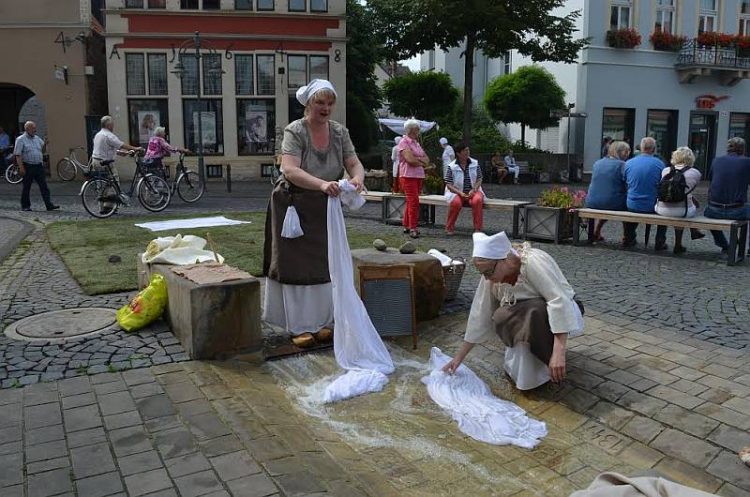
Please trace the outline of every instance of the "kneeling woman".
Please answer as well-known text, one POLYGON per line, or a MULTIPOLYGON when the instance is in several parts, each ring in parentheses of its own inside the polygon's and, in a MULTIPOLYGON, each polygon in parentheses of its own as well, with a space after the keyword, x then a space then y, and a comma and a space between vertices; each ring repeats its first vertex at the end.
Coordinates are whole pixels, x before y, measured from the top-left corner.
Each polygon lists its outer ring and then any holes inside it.
POLYGON ((463 344, 457 355, 442 369, 450 374, 455 371, 475 344, 486 342, 496 332, 506 346, 504 368, 520 390, 533 389, 551 380, 557 384, 565 378, 567 337, 580 335, 583 331, 582 307, 575 298, 575 293, 552 257, 545 252, 531 247, 528 243, 513 248, 505 232, 490 236, 480 233, 474 233, 473 263, 483 277, 478 286, 472 305, 463 344))

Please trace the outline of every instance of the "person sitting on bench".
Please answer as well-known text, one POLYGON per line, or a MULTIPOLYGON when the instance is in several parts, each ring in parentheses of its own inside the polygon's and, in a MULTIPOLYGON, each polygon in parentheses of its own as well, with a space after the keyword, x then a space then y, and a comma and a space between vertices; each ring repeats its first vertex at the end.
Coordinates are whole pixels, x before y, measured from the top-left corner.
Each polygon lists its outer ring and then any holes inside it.
POLYGON ((517 165, 513 154, 513 150, 508 150, 507 154, 504 159, 505 165, 509 172, 514 175, 514 184, 519 184, 519 179, 520 169, 517 165))

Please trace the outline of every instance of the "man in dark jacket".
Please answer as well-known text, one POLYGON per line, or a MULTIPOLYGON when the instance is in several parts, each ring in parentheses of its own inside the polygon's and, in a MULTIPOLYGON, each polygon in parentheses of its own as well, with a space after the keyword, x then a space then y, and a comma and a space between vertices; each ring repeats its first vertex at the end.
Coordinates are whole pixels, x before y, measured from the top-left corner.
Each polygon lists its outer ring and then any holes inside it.
MULTIPOLYGON (((709 176, 710 181, 708 203, 704 212, 705 217, 720 219, 732 219, 741 220, 750 219, 750 208, 747 204, 747 191, 750 180, 750 159, 744 155, 746 147, 745 140, 739 137, 735 137, 728 140, 727 155, 717 157, 713 160, 709 176)), ((711 230, 714 242, 725 253, 728 249, 728 242, 723 232, 719 230, 711 230)))

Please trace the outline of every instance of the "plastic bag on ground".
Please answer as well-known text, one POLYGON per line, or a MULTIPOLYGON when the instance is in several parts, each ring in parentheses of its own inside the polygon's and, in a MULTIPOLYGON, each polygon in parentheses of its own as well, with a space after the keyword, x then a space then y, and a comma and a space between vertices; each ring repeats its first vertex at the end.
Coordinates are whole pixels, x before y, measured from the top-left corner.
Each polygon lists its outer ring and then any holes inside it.
POLYGON ((282 226, 281 236, 285 238, 295 238, 305 235, 301 227, 299 217, 295 207, 293 206, 288 206, 282 226))
POLYGON ((422 378, 430 396, 440 407, 449 413, 462 432, 477 440, 496 445, 512 444, 524 448, 533 448, 539 443, 541 438, 547 435, 546 423, 529 418, 524 410, 515 404, 495 397, 485 383, 472 371, 466 366, 462 364, 452 376, 440 369, 452 359, 433 346, 430 356, 430 366, 433 372, 422 378))
POLYGON ((166 307, 168 299, 167 292, 167 286, 163 276, 159 274, 153 274, 150 281, 149 285, 137 294, 130 302, 119 309, 116 314, 116 318, 119 325, 124 330, 129 332, 136 331, 148 325, 160 317, 166 307))

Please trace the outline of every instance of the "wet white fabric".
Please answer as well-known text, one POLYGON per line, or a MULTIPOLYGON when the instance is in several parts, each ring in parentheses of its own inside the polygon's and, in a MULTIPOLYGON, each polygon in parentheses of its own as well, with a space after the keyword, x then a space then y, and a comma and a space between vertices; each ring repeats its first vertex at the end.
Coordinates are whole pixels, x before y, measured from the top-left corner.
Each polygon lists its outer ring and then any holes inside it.
POLYGON ((224 257, 211 251, 203 249, 207 243, 206 239, 192 235, 183 236, 179 234, 174 236, 156 238, 149 243, 146 250, 142 255, 142 263, 157 263, 179 265, 183 265, 207 262, 215 262, 224 263, 224 257))
POLYGON ((176 229, 184 229, 200 227, 223 226, 228 226, 244 224, 250 224, 250 221, 242 221, 230 219, 223 216, 214 216, 210 217, 183 219, 158 221, 143 223, 136 223, 135 226, 145 228, 155 232, 176 229))
POLYGON ((281 237, 293 239, 305 235, 301 227, 299 217, 295 207, 293 206, 289 206, 286 211, 286 212, 282 227, 281 237))
POLYGON ((515 404, 495 397, 484 382, 463 363, 452 376, 440 370, 452 359, 433 346, 430 358, 431 374, 422 378, 430 396, 440 407, 447 411, 458 424, 459 430, 477 440, 496 445, 512 444, 524 448, 533 448, 539 443, 541 438, 547 435, 546 423, 529 418, 524 410, 515 404))
POLYGON ((340 193, 339 197, 342 204, 347 207, 351 212, 359 209, 365 204, 366 200, 356 191, 356 187, 347 180, 339 180, 340 193))
POLYGON ((429 249, 427 254, 432 256, 436 258, 440 261, 441 265, 445 267, 445 266, 456 265, 458 266, 466 264, 461 260, 457 259, 453 259, 447 255, 441 252, 436 249, 429 249))
MULTIPOLYGON (((324 403, 332 402, 375 391, 380 391, 388 381, 387 375, 395 371, 392 359, 370 319, 365 307, 354 287, 352 262, 341 205, 344 198, 329 197, 327 212, 329 270, 333 292, 333 304, 335 325, 334 340, 334 351, 337 364, 348 371, 328 385, 324 393, 324 403)), ((342 191, 350 191, 355 187, 346 180, 342 180, 340 184, 342 191)))

